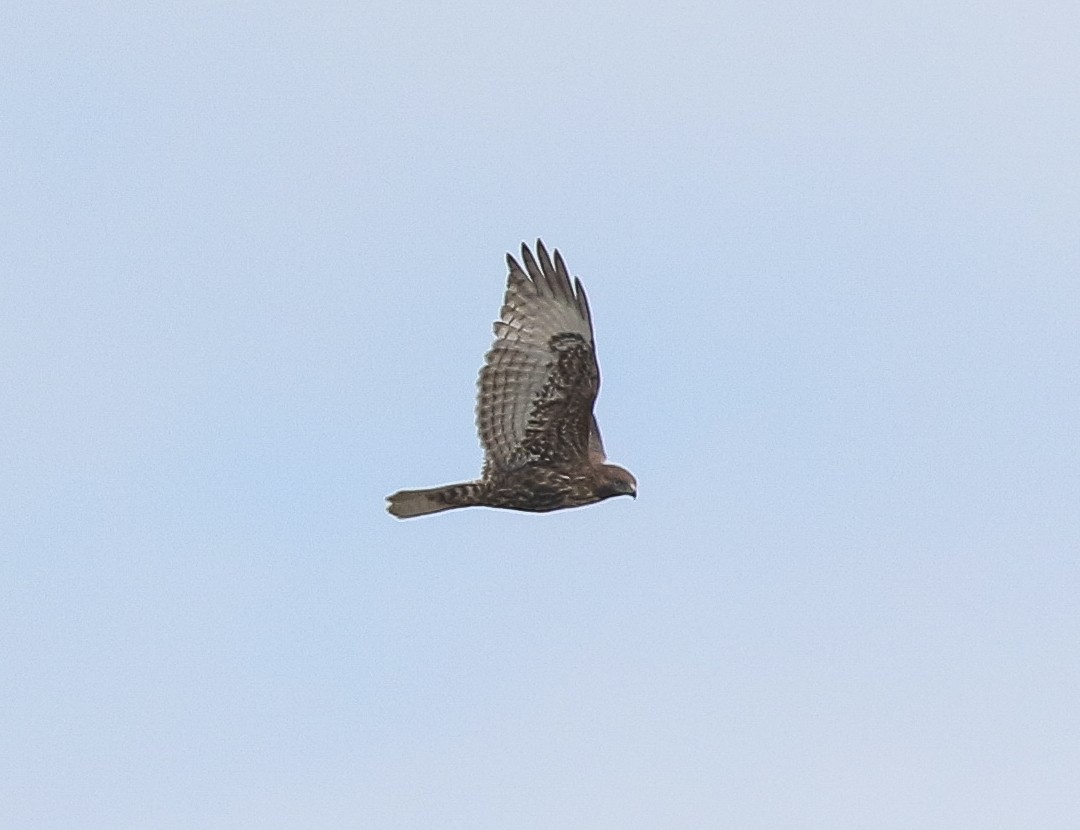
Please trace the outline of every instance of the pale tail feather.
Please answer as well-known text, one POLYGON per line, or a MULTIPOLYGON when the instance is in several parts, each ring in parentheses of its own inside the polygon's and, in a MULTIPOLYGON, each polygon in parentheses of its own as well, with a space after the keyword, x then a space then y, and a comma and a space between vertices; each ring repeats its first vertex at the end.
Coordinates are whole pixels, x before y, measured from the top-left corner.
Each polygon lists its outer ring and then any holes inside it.
POLYGON ((414 517, 477 504, 478 485, 474 483, 465 483, 418 490, 405 490, 397 492, 387 497, 388 502, 387 509, 391 514, 400 519, 414 517))

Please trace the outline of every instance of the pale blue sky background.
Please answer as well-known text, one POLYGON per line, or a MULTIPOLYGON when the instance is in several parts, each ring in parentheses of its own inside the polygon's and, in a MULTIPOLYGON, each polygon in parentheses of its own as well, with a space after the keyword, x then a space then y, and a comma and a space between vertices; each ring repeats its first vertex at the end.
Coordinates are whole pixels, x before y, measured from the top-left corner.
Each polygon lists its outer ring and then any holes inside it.
POLYGON ((1076 828, 1080 819, 1080 10, 1074 2, 532 4, 358 2, 335 4, 5 4, 0 13, 0 547, 0 826, 15 828, 943 828, 1076 828), (473 477, 481 464, 472 418, 474 384, 505 283, 504 253, 539 235, 562 252, 590 291, 605 381, 598 409, 609 455, 638 476, 641 496, 545 517, 475 509, 401 524, 383 513, 387 492, 473 477))

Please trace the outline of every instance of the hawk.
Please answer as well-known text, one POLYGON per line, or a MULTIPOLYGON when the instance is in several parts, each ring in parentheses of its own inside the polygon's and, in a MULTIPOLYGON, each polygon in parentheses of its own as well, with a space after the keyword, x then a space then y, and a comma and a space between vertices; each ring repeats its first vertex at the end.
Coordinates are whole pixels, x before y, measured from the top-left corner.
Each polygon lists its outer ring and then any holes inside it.
POLYGON ((485 456, 481 477, 475 481, 418 490, 402 490, 388 497, 388 511, 400 519, 471 506, 484 506, 532 512, 545 512, 591 504, 618 495, 636 496, 636 480, 628 470, 607 463, 593 407, 601 384, 588 302, 580 279, 572 281, 558 249, 552 260, 540 239, 536 242, 536 257, 524 243, 521 249, 523 267, 509 253, 507 289, 499 320, 494 323, 495 339, 479 375, 476 423, 485 456))

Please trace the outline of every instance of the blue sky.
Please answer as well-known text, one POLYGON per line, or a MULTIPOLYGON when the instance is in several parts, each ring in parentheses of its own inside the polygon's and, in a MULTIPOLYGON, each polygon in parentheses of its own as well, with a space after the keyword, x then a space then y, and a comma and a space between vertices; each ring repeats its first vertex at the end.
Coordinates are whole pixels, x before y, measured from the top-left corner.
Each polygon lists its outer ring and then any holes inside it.
POLYGON ((1080 62, 1075 43, 1080 17, 1074 3, 374 4, 8 4, 0 14, 0 383, 0 548, 0 825, 25 828, 905 828, 1075 827, 1080 814, 1080 383, 1080 62), (598 411, 609 456, 636 474, 640 498, 542 516, 472 509, 401 523, 384 514, 386 493, 474 477, 481 463, 473 425, 474 383, 505 286, 504 253, 538 236, 559 249, 590 292, 604 381, 598 411))

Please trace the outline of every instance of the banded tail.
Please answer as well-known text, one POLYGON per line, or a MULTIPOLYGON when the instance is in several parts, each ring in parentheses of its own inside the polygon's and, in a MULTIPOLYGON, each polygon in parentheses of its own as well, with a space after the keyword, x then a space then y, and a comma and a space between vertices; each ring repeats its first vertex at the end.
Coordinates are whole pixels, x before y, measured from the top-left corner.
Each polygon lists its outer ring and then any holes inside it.
POLYGON ((402 519, 436 513, 456 508, 480 505, 484 503, 481 498, 481 486, 477 481, 416 490, 401 490, 387 497, 387 510, 397 518, 402 519))

